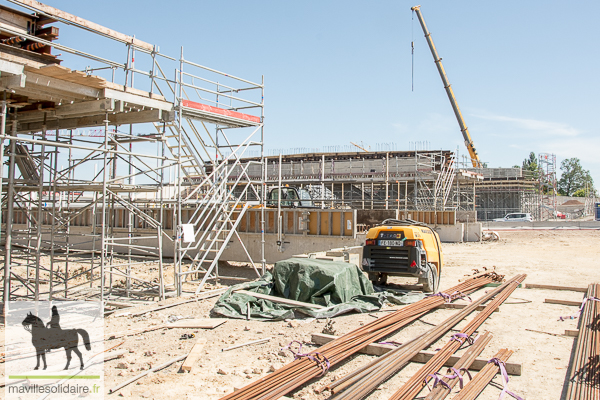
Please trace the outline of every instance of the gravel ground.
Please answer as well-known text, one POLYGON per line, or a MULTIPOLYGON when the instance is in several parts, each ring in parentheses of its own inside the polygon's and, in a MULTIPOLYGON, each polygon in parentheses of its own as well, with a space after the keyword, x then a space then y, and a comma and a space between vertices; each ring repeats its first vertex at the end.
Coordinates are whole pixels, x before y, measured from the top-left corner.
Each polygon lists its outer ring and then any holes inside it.
MULTIPOLYGON (((107 398, 192 399, 216 399, 263 376, 293 360, 292 353, 280 349, 294 340, 302 341, 307 349, 317 348, 311 342, 311 333, 321 333, 326 321, 310 319, 272 322, 231 320, 213 329, 160 329, 107 342, 106 347, 125 342, 114 350, 127 350, 126 356, 105 363, 105 385, 107 398), (197 337, 208 340, 192 373, 178 373, 181 362, 145 377, 108 396, 108 389, 146 370, 189 351, 196 339, 180 339, 183 333, 194 333, 197 337), (222 352, 222 348, 266 337, 271 337, 269 342, 222 352)), ((528 399, 559 399, 574 338, 560 335, 567 329, 577 329, 577 320, 558 321, 558 316, 574 314, 576 307, 544 303, 546 298, 581 301, 584 293, 520 288, 516 290, 508 301, 484 323, 480 330, 493 332, 494 337, 480 357, 490 359, 500 348, 509 348, 515 352, 509 361, 523 365, 522 376, 511 376, 509 386, 512 391, 528 399)), ((495 266, 498 273, 511 277, 519 273, 529 274, 525 283, 586 287, 590 283, 600 281, 600 270, 596 262, 600 252, 600 231, 513 231, 500 233, 501 239, 495 242, 443 244, 445 263, 440 288, 452 287, 462 277, 476 269, 495 266)), ((115 332, 164 324, 170 316, 208 318, 216 297, 146 314, 142 317, 110 316, 105 319, 105 333, 115 332)), ((289 394, 293 398, 312 400, 330 398, 328 393, 317 394, 314 390, 373 360, 374 356, 358 355, 333 368, 323 377, 289 394)), ((457 310, 441 309, 430 313, 395 334, 390 340, 402 342, 415 337, 453 314, 457 310)), ((387 399, 423 365, 411 363, 370 395, 368 400, 387 399)), ((337 317, 333 325, 337 334, 343 334, 371 321, 376 317, 399 307, 390 306, 375 314, 355 314, 337 317)), ((496 400, 500 392, 501 379, 496 375, 495 385, 489 385, 478 399, 496 400)), ((447 334, 442 340, 432 345, 431 349, 439 348, 449 340, 447 334)), ((167 304, 180 300, 170 299, 159 304, 167 304)), ((424 397, 429 389, 424 389, 419 396, 424 397)), ((400 283, 399 279, 391 278, 391 283, 400 283)), ((483 290, 471 296, 482 296, 483 290)))

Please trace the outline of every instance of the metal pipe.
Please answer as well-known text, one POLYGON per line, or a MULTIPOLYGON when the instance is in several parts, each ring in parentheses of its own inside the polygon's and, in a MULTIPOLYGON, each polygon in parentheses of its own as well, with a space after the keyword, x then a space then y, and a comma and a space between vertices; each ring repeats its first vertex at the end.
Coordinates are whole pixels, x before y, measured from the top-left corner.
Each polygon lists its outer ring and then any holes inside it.
MULTIPOLYGON (((105 152, 108 154, 114 154, 131 155, 137 157, 142 157, 156 159, 160 159, 161 157, 148 154, 135 153, 131 153, 126 151, 119 151, 108 149, 99 148, 95 148, 73 145, 65 143, 60 143, 60 146, 54 142, 45 140, 31 139, 23 137, 16 136, 16 131, 11 135, 5 135, 4 137, 0 137, 0 139, 8 139, 10 140, 15 139, 19 141, 37 144, 41 144, 54 146, 62 148, 68 148, 86 150, 93 152, 105 152)), ((165 156, 165 160, 173 160, 173 159, 166 157, 165 156)))
MULTIPOLYGON (((3 299, 5 312, 8 308, 8 303, 10 299, 11 287, 11 283, 10 278, 11 274, 12 252, 12 225, 14 213, 14 199, 15 193, 14 188, 16 139, 10 139, 8 180, 7 195, 7 208, 6 229, 4 275, 4 294, 3 299)), ((13 134, 16 129, 17 120, 15 107, 14 111, 13 124, 12 126, 13 134)))
POLYGON ((224 73, 214 69, 209 68, 193 62, 185 60, 185 62, 182 57, 181 61, 185 63, 202 69, 231 78, 237 80, 253 85, 259 87, 263 87, 263 85, 252 82, 232 75, 224 73))

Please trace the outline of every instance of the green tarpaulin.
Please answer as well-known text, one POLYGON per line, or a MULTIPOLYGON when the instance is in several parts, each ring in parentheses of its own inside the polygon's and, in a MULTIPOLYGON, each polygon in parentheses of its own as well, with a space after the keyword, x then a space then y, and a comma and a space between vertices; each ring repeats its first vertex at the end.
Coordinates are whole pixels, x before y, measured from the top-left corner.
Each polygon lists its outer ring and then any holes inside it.
POLYGON ((331 317, 350 312, 372 312, 381 308, 386 301, 396 304, 409 304, 424 298, 422 293, 399 292, 392 293, 384 292, 375 292, 372 285, 360 268, 353 264, 306 258, 292 258, 275 263, 272 275, 268 271, 258 280, 233 286, 222 295, 211 312, 216 315, 234 318, 245 318, 249 315, 252 319, 278 319, 295 318, 295 312, 318 318, 331 317), (236 293, 240 289, 257 293, 280 297, 293 300, 320 305, 326 308, 319 309, 292 306, 254 297, 248 294, 236 293))

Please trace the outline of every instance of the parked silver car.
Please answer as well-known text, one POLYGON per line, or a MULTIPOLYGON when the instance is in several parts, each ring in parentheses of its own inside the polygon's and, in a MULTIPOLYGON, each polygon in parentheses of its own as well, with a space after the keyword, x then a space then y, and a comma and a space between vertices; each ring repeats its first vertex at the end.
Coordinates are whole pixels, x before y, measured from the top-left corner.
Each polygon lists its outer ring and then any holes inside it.
POLYGON ((505 217, 492 220, 495 222, 530 222, 534 221, 530 213, 510 213, 505 216, 505 217))

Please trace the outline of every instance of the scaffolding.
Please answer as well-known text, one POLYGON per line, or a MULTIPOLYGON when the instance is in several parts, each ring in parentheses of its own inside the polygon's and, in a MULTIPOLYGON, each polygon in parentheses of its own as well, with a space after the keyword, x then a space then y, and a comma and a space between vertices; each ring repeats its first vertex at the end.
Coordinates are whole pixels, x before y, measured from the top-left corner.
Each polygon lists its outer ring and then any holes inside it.
MULTIPOLYGON (((184 59, 183 47, 177 58, 160 53, 158 47, 40 3, 11 0, 34 14, 5 8, 23 20, 23 26, 0 27, 0 38, 20 37, 39 45, 37 53, 16 45, 0 45, 0 64, 2 96, 0 134, 3 161, 1 167, 3 266, 3 300, 24 299, 99 298, 113 305, 117 301, 141 301, 202 291, 208 279, 219 279, 218 262, 224 248, 236 235, 236 227, 248 206, 231 194, 250 190, 260 203, 264 197, 264 175, 248 176, 248 168, 263 170, 264 79, 256 83, 184 59), (126 58, 121 62, 55 42, 59 28, 47 24, 66 23, 73 34, 93 34, 109 46, 126 44, 126 58), (249 151, 260 153, 258 159, 238 169, 242 157, 249 151), (59 49, 76 69, 65 68, 51 51, 59 49), (230 180, 234 168, 239 179, 230 180)), ((259 268, 249 259, 258 277, 259 268)))
POLYGON ((536 211, 536 219, 542 221, 556 218, 557 214, 557 188, 556 165, 556 154, 540 153, 538 156, 538 196, 538 207, 536 211))
MULTIPOLYGON (((281 174, 281 183, 306 189, 311 193, 312 199, 319 208, 342 208, 384 210, 416 210, 420 211, 456 209, 454 192, 458 189, 472 191, 473 182, 479 179, 476 173, 461 175, 461 185, 454 185, 457 172, 454 153, 449 151, 388 151, 376 152, 311 153, 290 155, 268 158, 265 164, 265 184, 277 186, 281 174)), ((248 169, 248 175, 257 177, 261 172, 258 167, 248 169)), ((473 208, 473 202, 463 202, 461 206, 473 208)), ((242 163, 250 163, 259 159, 248 158, 242 163)), ((237 178, 238 172, 234 171, 230 179, 237 178)), ((244 199, 250 201, 254 200, 251 196, 244 199)))

